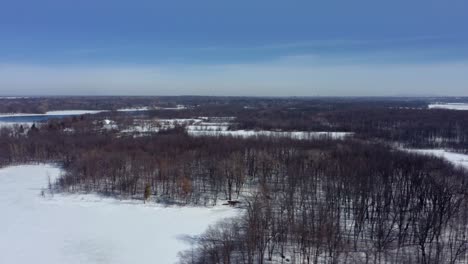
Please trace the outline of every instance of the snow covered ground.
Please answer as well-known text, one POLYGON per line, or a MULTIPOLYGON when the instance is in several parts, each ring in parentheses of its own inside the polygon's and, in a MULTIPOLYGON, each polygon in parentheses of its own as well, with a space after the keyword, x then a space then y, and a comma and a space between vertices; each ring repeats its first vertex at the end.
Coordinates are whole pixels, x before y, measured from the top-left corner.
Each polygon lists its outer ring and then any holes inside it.
POLYGON ((182 110, 187 109, 187 107, 183 105, 177 105, 174 107, 156 107, 156 109, 163 110, 182 110))
POLYGON ((121 130, 122 133, 156 133, 162 130, 173 129, 176 125, 185 126, 189 126, 196 123, 202 122, 202 119, 167 119, 147 120, 141 119, 143 120, 135 120, 133 125, 125 129, 121 130))
POLYGON ((205 122, 203 117, 196 119, 169 119, 147 120, 139 120, 129 127, 120 131, 123 133, 155 133, 167 129, 173 128, 177 125, 185 126, 188 134, 192 136, 230 136, 244 138, 259 136, 284 137, 288 138, 308 140, 309 139, 321 139, 325 138, 336 139, 343 139, 354 134, 353 133, 347 132, 336 132, 302 131, 294 131, 290 132, 280 131, 272 131, 262 130, 258 131, 250 130, 228 130, 231 123, 225 122, 205 122))
POLYGON ((71 115, 69 116, 75 115, 94 114, 106 111, 104 110, 60 110, 58 111, 49 111, 44 114, 24 113, 2 113, 1 112, 0 117, 14 117, 33 116, 54 116, 71 115))
POLYGON ((457 153, 451 152, 441 149, 405 149, 408 151, 422 154, 427 155, 432 155, 443 158, 450 162, 456 166, 460 166, 464 167, 468 169, 468 155, 464 154, 457 153))
POLYGON ((61 194, 41 196, 41 189, 47 186, 49 177, 53 180, 59 176, 61 169, 48 165, 20 165, 0 169, 0 209, 2 213, 0 220, 0 263, 46 263, 50 264, 97 263, 110 263, 114 264, 125 263, 174 263, 177 259, 177 253, 191 247, 180 238, 186 235, 196 235, 204 232, 208 226, 223 218, 237 215, 236 209, 222 207, 214 208, 168 207, 152 204, 143 204, 137 201, 122 201, 90 195, 65 195, 61 194))
POLYGON ((183 105, 178 105, 175 107, 160 107, 156 106, 152 107, 145 106, 141 107, 125 108, 119 109, 116 111, 121 112, 131 112, 140 111, 159 110, 181 110, 186 109, 188 108, 183 105))
POLYGON ((17 126, 21 126, 21 124, 24 128, 28 128, 32 126, 33 122, 1 122, 0 120, 0 128, 5 127, 13 128, 13 127, 17 126))
POLYGON ((448 103, 444 104, 437 103, 433 104, 429 104, 428 107, 430 109, 442 109, 459 110, 468 110, 468 103, 448 103))
POLYGON ((147 111, 151 109, 148 107, 136 107, 134 108, 125 108, 119 109, 116 111, 121 112, 132 112, 143 111, 147 111))
POLYGON ((195 125, 191 125, 187 126, 187 130, 190 131, 225 131, 229 129, 230 123, 216 123, 200 122, 195 125))
POLYGON ((283 137, 287 137, 295 139, 318 139, 322 138, 339 139, 343 139, 348 136, 352 136, 352 133, 344 132, 305 132, 301 131, 289 132, 265 131, 239 130, 216 131, 202 130, 201 131, 195 130, 188 130, 188 134, 194 136, 229 136, 246 138, 249 137, 262 136, 283 137))
POLYGON ((26 99, 30 97, 26 97, 10 96, 0 96, 0 100, 6 100, 21 99, 26 99))

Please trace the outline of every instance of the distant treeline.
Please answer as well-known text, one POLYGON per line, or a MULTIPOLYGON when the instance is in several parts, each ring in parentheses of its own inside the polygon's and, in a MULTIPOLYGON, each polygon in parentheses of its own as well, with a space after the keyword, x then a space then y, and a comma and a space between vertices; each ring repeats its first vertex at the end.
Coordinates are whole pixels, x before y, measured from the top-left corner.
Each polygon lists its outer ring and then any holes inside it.
POLYGON ((401 143, 413 147, 443 147, 457 149, 464 151, 468 151, 468 111, 460 111, 437 109, 377 109, 352 109, 345 111, 336 111, 325 114, 325 118, 328 122, 345 130, 355 132, 357 136, 366 139, 372 138, 401 143))
POLYGON ((2 99, 0 96, 0 113, 44 113, 48 111, 63 110, 116 110, 121 108, 125 108, 143 106, 153 106, 155 105, 171 107, 176 105, 177 101, 169 98, 160 99, 159 97, 123 97, 107 96, 95 97, 78 96, 74 97, 30 97, 14 99, 2 99))
POLYGON ((292 102, 285 101, 281 103, 260 104, 246 108, 240 104, 214 105, 203 105, 196 108, 177 111, 160 110, 156 111, 151 111, 147 114, 152 118, 196 118, 200 116, 225 116, 236 117, 231 125, 230 129, 261 130, 300 131, 331 131, 354 132, 356 137, 368 140, 378 140, 403 144, 412 147, 438 147, 449 148, 459 151, 468 152, 468 111, 459 111, 439 109, 430 109, 418 102, 401 103, 387 102, 333 102, 296 101, 292 102))
MULTIPOLYGON (((196 118, 201 116, 206 117, 235 117, 235 121, 231 124, 231 129, 297 131, 332 131, 355 132, 356 136, 365 139, 373 139, 396 142, 415 147, 442 147, 455 149, 459 151, 468 151, 468 111, 459 111, 436 109, 427 109, 428 99, 419 98, 374 98, 370 97, 358 98, 289 98, 221 97, 173 96, 169 97, 46 97, 15 99, 0 99, 0 112, 12 112, 43 113, 47 111, 69 109, 112 110, 141 106, 173 107, 177 105, 183 105, 188 107, 182 110, 157 110, 140 113, 148 118, 196 118)), ((467 99, 437 98, 437 101, 462 101, 467 99)))

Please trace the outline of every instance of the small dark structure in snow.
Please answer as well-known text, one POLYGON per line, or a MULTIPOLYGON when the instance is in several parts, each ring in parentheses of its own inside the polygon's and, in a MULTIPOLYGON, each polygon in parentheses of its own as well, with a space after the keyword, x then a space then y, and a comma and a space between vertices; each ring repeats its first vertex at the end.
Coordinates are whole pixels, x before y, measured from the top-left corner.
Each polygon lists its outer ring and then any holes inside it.
POLYGON ((236 206, 237 204, 241 203, 240 201, 232 200, 228 200, 227 203, 223 204, 224 205, 236 206))

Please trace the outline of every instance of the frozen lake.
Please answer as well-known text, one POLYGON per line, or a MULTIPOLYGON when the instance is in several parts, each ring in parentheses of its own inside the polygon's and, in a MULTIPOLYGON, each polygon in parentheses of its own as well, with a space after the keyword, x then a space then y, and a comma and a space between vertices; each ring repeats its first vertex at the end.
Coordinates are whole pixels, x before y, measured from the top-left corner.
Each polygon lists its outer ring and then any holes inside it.
POLYGON ((0 114, 0 122, 13 123, 29 123, 45 121, 50 119, 57 118, 61 118, 81 115, 88 114, 94 114, 99 113, 104 111, 101 110, 63 110, 59 111, 50 111, 43 114, 19 113, 6 114, 4 113, 0 114))
POLYGON ((0 219, 0 263, 46 263, 50 264, 95 263, 175 263, 179 252, 191 247, 180 238, 185 235, 195 235, 203 233, 209 225, 223 218, 235 216, 238 212, 234 209, 224 207, 210 208, 180 207, 163 207, 155 204, 145 205, 138 201, 122 201, 90 195, 58 195, 41 197, 41 189, 47 186, 49 177, 54 180, 60 173, 59 169, 49 165, 24 165, 8 167, 0 169, 0 208, 2 212, 0 219))

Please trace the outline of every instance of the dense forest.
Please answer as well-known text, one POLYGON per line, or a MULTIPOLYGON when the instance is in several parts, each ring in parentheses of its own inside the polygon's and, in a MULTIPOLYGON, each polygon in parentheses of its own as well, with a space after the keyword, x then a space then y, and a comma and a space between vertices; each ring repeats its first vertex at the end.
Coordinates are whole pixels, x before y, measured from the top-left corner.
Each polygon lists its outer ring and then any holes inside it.
POLYGON ((466 263, 468 247, 468 172, 439 158, 423 156, 395 148, 395 142, 411 147, 447 147, 466 152, 468 136, 468 115, 467 111, 429 110, 418 101, 405 102, 393 101, 363 103, 346 101, 312 103, 306 100, 287 100, 259 99, 254 109, 245 105, 252 99, 241 98, 230 100, 206 98, 188 108, 177 111, 162 110, 148 111, 143 118, 188 118, 202 116, 235 117, 229 129, 328 131, 354 132, 354 137, 335 140, 330 139, 302 140, 263 136, 244 138, 221 136, 191 137, 183 126, 176 126, 146 135, 124 134, 117 129, 102 129, 99 119, 111 118, 117 123, 130 123, 141 116, 130 116, 113 112, 95 115, 51 120, 45 124, 29 127, 17 126, 0 128, 0 166, 32 162, 55 162, 64 168, 64 174, 48 188, 54 192, 91 192, 114 197, 125 197, 163 203, 208 206, 225 203, 240 208, 241 215, 213 226, 202 236, 192 238, 193 249, 181 254, 180 263, 424 263, 466 263))
MULTIPOLYGON (((442 147, 464 152, 468 147, 468 111, 456 111, 440 109, 427 109, 430 100, 426 98, 260 98, 238 97, 198 97, 182 96, 180 97, 62 97, 11 99, 0 99, 0 113, 43 113, 47 111, 67 109, 108 110, 114 110, 123 108, 147 106, 154 107, 173 107, 177 105, 183 105, 187 107, 178 111, 159 109, 148 111, 143 115, 151 119, 196 118, 202 116, 211 116, 234 117, 236 121, 231 124, 230 129, 290 131, 334 131, 353 132, 358 137, 365 139, 375 139, 403 144, 414 147, 442 147)), ((443 102, 448 100, 466 102, 464 98, 457 99, 451 98, 437 98, 437 102, 443 102)))
POLYGON ((5 98, 0 97, 0 113, 44 113, 48 111, 63 110, 67 110, 71 109, 76 110, 115 110, 121 108, 140 106, 175 106, 178 101, 169 97, 165 98, 153 97, 118 97, 112 96, 90 97, 82 97, 78 96, 74 97, 63 97, 57 96, 55 97, 32 97, 14 98, 12 99, 7 97, 5 98))
POLYGON ((464 152, 468 149, 468 111, 456 111, 444 109, 427 109, 427 105, 419 101, 401 102, 386 101, 382 102, 367 101, 361 102, 347 101, 343 102, 329 101, 312 102, 306 101, 279 102, 261 103, 255 107, 246 107, 238 103, 202 105, 196 108, 179 111, 155 110, 148 113, 151 118, 191 118, 201 116, 231 116, 236 118, 230 129, 290 131, 334 131, 353 132, 355 136, 365 140, 370 139, 401 144, 412 147, 438 147, 449 148, 457 151, 464 152))

